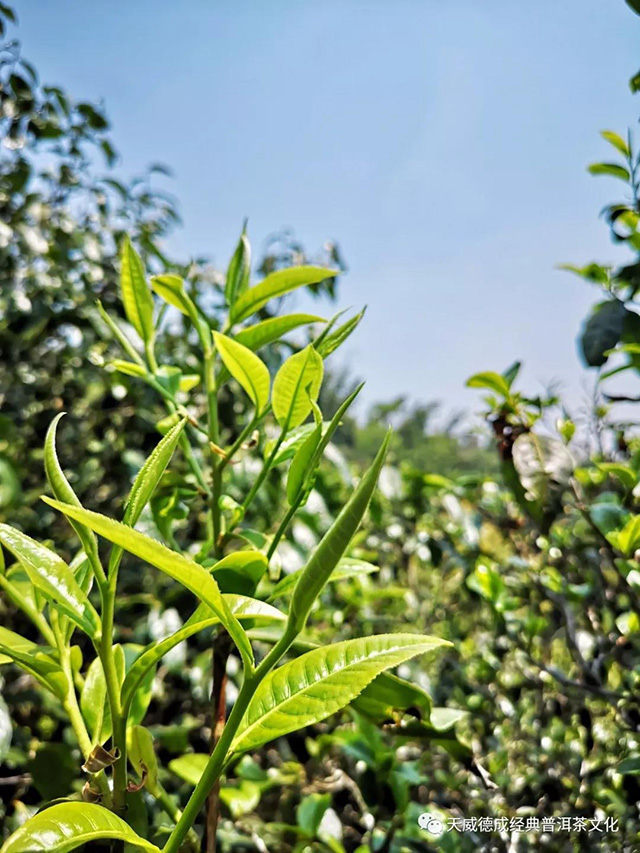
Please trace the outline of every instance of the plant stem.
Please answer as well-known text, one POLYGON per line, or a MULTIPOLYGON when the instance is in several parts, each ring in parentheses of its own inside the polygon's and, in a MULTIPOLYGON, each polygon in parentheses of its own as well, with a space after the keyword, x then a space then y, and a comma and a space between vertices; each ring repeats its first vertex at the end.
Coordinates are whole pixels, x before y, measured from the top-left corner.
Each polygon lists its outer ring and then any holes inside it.
POLYGON ((225 766, 228 753, 242 719, 257 688, 262 680, 285 653, 295 639, 295 633, 287 629, 252 675, 245 679, 225 727, 216 745, 203 774, 186 805, 183 813, 161 853, 178 853, 181 844, 190 828, 196 820, 211 790, 220 776, 225 766))
MULTIPOLYGON (((63 701, 63 706, 66 712, 85 760, 89 758, 93 750, 93 745, 80 710, 74 686, 74 681, 70 655, 70 647, 65 641, 58 627, 58 623, 56 618, 53 632, 60 659, 61 666, 66 676, 68 684, 67 694, 63 701)), ((92 778, 99 787, 104 804, 110 807, 111 801, 111 795, 108 783, 103 771, 97 774, 93 774, 92 778)))
POLYGON ((120 559, 116 559, 110 572, 108 584, 101 586, 102 608, 102 635, 97 650, 103 667, 112 723, 112 746, 119 754, 113 765, 113 804, 115 812, 124 812, 126 807, 125 796, 127 785, 127 777, 126 720, 123 716, 120 695, 120 685, 113 652, 114 609, 115 605, 117 576, 117 565, 120 559))

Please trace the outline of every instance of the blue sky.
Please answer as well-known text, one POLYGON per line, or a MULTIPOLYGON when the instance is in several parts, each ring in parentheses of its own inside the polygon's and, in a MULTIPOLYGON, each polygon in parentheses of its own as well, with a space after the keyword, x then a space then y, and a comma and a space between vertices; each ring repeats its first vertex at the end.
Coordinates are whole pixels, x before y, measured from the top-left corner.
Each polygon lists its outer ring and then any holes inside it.
MULTIPOLYGON (((385 0, 214 0, 138 0, 134 3, 72 0, 18 2, 24 56, 33 59, 46 82, 61 83, 77 98, 105 101, 126 175, 155 160, 169 164, 176 174, 169 186, 179 200, 184 225, 171 244, 181 254, 206 254, 225 265, 245 215, 256 250, 269 233, 288 225, 310 250, 336 238, 350 266, 340 292, 340 307, 369 305, 365 320, 341 359, 367 382, 366 401, 407 393, 417 399, 440 399, 448 409, 478 407, 477 393, 464 388, 465 377, 478 370, 503 369, 517 357, 525 361, 524 379, 532 392, 549 380, 559 380, 575 404, 582 399, 584 378, 574 339, 595 292, 578 279, 554 269, 555 264, 617 258, 598 212, 618 195, 614 180, 587 176, 585 164, 609 156, 598 129, 623 130, 636 121, 640 100, 630 95, 626 81, 640 66, 640 22, 620 0, 385 0)), ((301 297, 295 307, 309 307, 301 297)))

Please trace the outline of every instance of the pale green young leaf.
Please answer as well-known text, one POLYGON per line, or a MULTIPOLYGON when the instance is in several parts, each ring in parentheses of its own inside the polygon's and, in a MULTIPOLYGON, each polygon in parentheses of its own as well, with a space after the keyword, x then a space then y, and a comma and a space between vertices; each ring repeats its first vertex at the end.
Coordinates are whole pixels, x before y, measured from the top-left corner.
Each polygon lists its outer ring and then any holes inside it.
MULTIPOLYGON (((212 616, 210 608, 201 603, 188 621, 180 629, 161 641, 152 643, 139 655, 128 670, 122 687, 121 698, 123 709, 128 709, 138 688, 146 676, 172 648, 197 633, 221 623, 219 617, 212 616)), ((233 594, 224 594, 223 598, 236 618, 253 623, 268 624, 275 622, 284 622, 286 616, 277 609, 266 603, 255 599, 233 594)))
POLYGON ((626 157, 630 156, 629 148, 627 143, 620 135, 613 131, 609 130, 601 131, 601 136, 622 154, 626 157))
POLYGON ((246 222, 227 270, 225 285, 225 299, 226 303, 229 307, 233 307, 238 297, 242 295, 247 289, 249 285, 251 264, 251 247, 246 232, 246 222))
MULTIPOLYGON (((306 423, 289 431, 279 446, 278 450, 272 464, 275 467, 292 458, 311 433, 316 429, 316 423, 306 423)), ((275 437, 266 441, 264 447, 263 456, 265 460, 270 458, 278 439, 275 437)), ((325 421, 323 424, 323 434, 329 426, 329 422, 325 421)))
POLYGON ((260 309, 270 300, 281 296, 299 287, 315 284, 338 275, 339 271, 326 268, 311 266, 299 266, 285 269, 274 272, 265 277, 261 282, 245 291, 237 300, 231 311, 231 321, 235 323, 243 320, 260 309))
POLYGON ((137 835, 124 820, 100 805, 80 802, 65 802, 50 807, 36 814, 28 820, 13 833, 1 848, 0 853, 66 853, 86 845, 88 850, 93 843, 105 839, 111 839, 151 853, 160 853, 159 848, 137 835))
POLYGON ((274 380, 272 399, 274 415, 284 431, 297 427, 305 420, 312 408, 312 401, 317 400, 323 376, 323 360, 311 345, 310 345, 289 358, 280 368, 274 380))
POLYGON ((287 333, 301 326, 324 321, 324 318, 315 315, 300 313, 278 316, 266 319, 248 327, 240 329, 235 335, 235 340, 252 350, 257 351, 261 348, 279 339, 287 333))
POLYGON ((20 635, 0 626, 0 652, 36 678, 42 685, 53 693, 60 699, 64 699, 68 691, 68 683, 67 678, 61 667, 50 655, 50 647, 41 647, 20 635))
POLYGON ((475 374, 468 379, 466 383, 467 387, 476 388, 484 388, 493 391, 503 397, 508 398, 510 394, 510 389, 508 381, 504 377, 497 373, 488 371, 475 374))
POLYGON ((123 360, 121 359, 114 359, 111 363, 112 367, 120 373, 138 378, 144 378, 149 374, 145 367, 137 363, 123 360))
POLYGON ((189 784, 194 787, 198 784, 210 758, 209 754, 195 753, 189 753, 171 760, 168 766, 170 771, 189 784))
POLYGON ((144 341, 149 342, 153 337, 153 298, 146 281, 142 261, 132 245, 127 235, 123 241, 121 255, 121 275, 120 279, 121 295, 126 317, 144 341))
POLYGON ((231 375, 245 391, 255 406, 256 415, 260 415, 268 405, 270 389, 270 378, 268 369, 259 357, 247 347, 224 335, 214 332, 214 342, 224 364, 231 375))
MULTIPOLYGON (((80 696, 80 708, 93 742, 98 744, 104 744, 111 735, 112 729, 110 706, 107 696, 106 682, 102 662, 97 656, 91 663, 87 671, 80 696)), ((119 685, 123 683, 125 676, 125 660, 123 648, 117 643, 113 648, 114 663, 119 685)))
POLYGON ((46 502, 63 513, 87 525, 96 533, 162 571, 183 585, 209 606, 218 617, 236 644, 245 662, 252 665, 253 656, 250 644, 242 627, 222 597, 216 582, 209 572, 196 562, 129 527, 97 513, 44 498, 46 502))
POLYGON ((388 634, 345 641, 313 650, 285 664, 267 675, 257 688, 232 744, 231 751, 237 753, 256 748, 288 733, 319 722, 345 707, 380 673, 413 657, 451 644, 436 637, 408 634, 388 634))
POLYGON ((635 515, 630 518, 621 530, 608 533, 607 538, 613 546, 623 554, 628 557, 632 556, 640 547, 640 515, 635 515))
MULTIPOLYGON (((174 453, 187 420, 183 419, 170 430, 159 442, 141 468, 134 481, 127 502, 123 520, 125 524, 134 527, 144 508, 152 496, 158 484, 174 453)), ((69 503, 61 497, 56 495, 57 500, 69 503)))
POLYGON ((159 793, 158 778, 158 765, 152 736, 148 729, 139 725, 134 725, 127 731, 127 752, 129 760, 140 777, 145 777, 145 787, 154 797, 159 793))
MULTIPOLYGON (((65 413, 64 412, 57 415, 50 424, 45 440, 44 454, 45 472, 55 498, 65 503, 81 506, 80 502, 68 481, 62 469, 57 456, 56 443, 57 425, 65 413)), ((92 560, 99 562, 97 543, 94 534, 85 526, 77 522, 71 521, 72 526, 78 535, 86 554, 91 556, 92 560)))
POLYGON ((307 438, 294 455, 287 477, 286 488, 286 494, 289 504, 293 505, 296 501, 307 480, 315 468, 316 453, 321 441, 323 424, 321 420, 316 426, 314 430, 307 438))
POLYGON ((295 631, 300 632, 306 623, 311 607, 340 560, 344 555, 365 513, 376 486, 377 480, 385 458, 390 438, 389 432, 373 463, 367 471, 332 525, 317 546, 302 573, 293 593, 290 611, 289 620, 295 631))
POLYGON ((630 181, 631 176, 627 168, 615 163, 593 163, 588 166, 589 173, 595 175, 605 175, 615 177, 626 182, 630 181))
POLYGON ((97 613, 89 601, 86 595, 77 582, 71 569, 58 555, 29 537, 5 524, 0 524, 0 541, 23 565, 33 583, 56 608, 70 619, 91 637, 96 637, 100 630, 100 620, 97 613))
POLYGON ((151 284, 154 291, 166 302, 175 307, 185 315, 197 323, 198 314, 196 306, 186 292, 183 279, 179 276, 171 274, 166 274, 151 277, 151 284))
POLYGON ((355 316, 344 323, 331 333, 315 344, 317 350, 323 359, 325 359, 340 346, 344 343, 344 342, 355 330, 364 316, 366 308, 355 316))

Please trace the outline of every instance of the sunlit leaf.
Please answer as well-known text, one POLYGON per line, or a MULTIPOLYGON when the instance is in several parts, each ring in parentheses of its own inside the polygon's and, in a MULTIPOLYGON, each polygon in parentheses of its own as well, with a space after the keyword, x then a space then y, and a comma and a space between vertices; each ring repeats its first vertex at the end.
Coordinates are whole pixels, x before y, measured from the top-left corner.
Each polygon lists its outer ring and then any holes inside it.
POLYGON ((270 378, 268 369, 259 357, 247 347, 222 334, 214 332, 214 338, 215 344, 225 366, 231 375, 245 391, 255 406, 256 414, 261 414, 269 403, 270 378))
POLYGON ((346 706, 354 698, 381 672, 420 654, 451 644, 434 637, 405 634, 377 636, 345 641, 309 652, 280 667, 266 676, 257 689, 241 723, 231 748, 233 752, 241 752, 258 747, 279 737, 322 720, 346 706))
POLYGON ((196 562, 129 527, 95 512, 49 500, 45 498, 46 502, 63 513, 85 524, 101 536, 159 569, 183 585, 213 610, 232 637, 243 657, 247 661, 253 661, 253 656, 250 644, 242 627, 223 599, 216 582, 209 572, 196 562))
POLYGON ((317 400, 323 376, 323 363, 321 358, 312 346, 308 346, 284 362, 274 380, 272 400, 275 417, 282 428, 287 430, 299 426, 306 418, 311 410, 312 401, 317 400))
POLYGON ((151 340, 154 334, 153 325, 153 298, 145 278, 144 268, 141 259, 132 246, 129 237, 125 236, 122 246, 121 257, 121 272, 120 283, 122 300, 127 318, 143 340, 147 342, 151 340))
POLYGON ((137 835, 125 821, 104 807, 94 804, 75 802, 65 802, 50 807, 32 817, 17 830, 5 843, 1 849, 0 853, 60 853, 66 853, 84 845, 90 845, 103 839, 112 839, 152 853, 160 853, 159 848, 137 835))
POLYGON ((95 637, 99 632, 100 618, 77 582, 69 566, 57 555, 44 546, 27 536, 5 524, 0 524, 0 541, 21 562, 32 581, 45 596, 55 602, 56 607, 90 636, 95 637))
POLYGON ((299 287, 318 283, 338 275, 340 271, 325 268, 310 266, 298 266, 276 271, 267 276, 258 284, 244 292, 236 302, 231 312, 231 322, 239 322, 257 311, 272 299, 279 297, 299 287))
MULTIPOLYGON (((127 525, 134 526, 138 520, 142 511, 152 496, 159 481, 173 455, 183 430, 186 424, 186 420, 182 420, 169 431, 159 442, 141 468, 134 481, 127 502, 123 520, 127 525)), ((59 500, 63 498, 56 496, 59 500)))

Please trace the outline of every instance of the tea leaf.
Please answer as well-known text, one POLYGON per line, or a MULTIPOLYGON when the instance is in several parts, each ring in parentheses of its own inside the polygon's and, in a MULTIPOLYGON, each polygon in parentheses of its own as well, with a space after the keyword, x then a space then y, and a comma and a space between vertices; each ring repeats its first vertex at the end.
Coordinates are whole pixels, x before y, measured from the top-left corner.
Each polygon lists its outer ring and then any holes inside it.
POLYGON ((288 474, 286 485, 286 491, 287 499, 290 505, 294 504, 309 475, 315 467, 314 462, 316 457, 316 453, 321 441, 323 424, 321 420, 314 430, 297 451, 292 461, 288 474))
POLYGON ((593 175, 606 175, 618 178, 626 182, 630 181, 630 173, 626 168, 620 165, 609 163, 593 163, 588 166, 589 173, 593 175))
MULTIPOLYGON (((126 506, 123 520, 125 524, 134 527, 144 508, 152 496, 157 485, 172 457, 186 423, 186 419, 183 419, 170 430, 160 441, 143 465, 137 475, 132 486, 126 506)), ((67 503, 72 503, 57 495, 57 499, 67 503)))
POLYGON ((601 132, 601 136, 626 157, 630 157, 630 151, 627 143, 620 135, 613 131, 605 130, 601 132))
POLYGON ((257 415, 261 414, 269 403, 270 378, 268 369, 259 357, 245 346, 222 334, 214 332, 214 338, 215 344, 225 366, 231 375, 247 393, 255 407, 257 415))
POLYGON ((101 839, 112 839, 151 853, 160 853, 159 848, 139 836, 119 817, 104 807, 95 804, 75 802, 65 802, 50 807, 30 818, 7 840, 1 849, 1 853, 66 853, 84 845, 88 845, 101 839))
POLYGON ((250 703, 231 748, 234 753, 256 748, 283 735, 320 721, 343 708, 363 690, 378 674, 415 656, 451 644, 436 637, 406 634, 389 634, 345 641, 308 652, 268 674, 260 684, 250 703))
POLYGON ((323 362, 318 353, 310 345, 286 360, 279 370, 274 381, 272 399, 274 414, 281 427, 286 431, 300 425, 306 418, 311 410, 312 402, 317 400, 323 376, 323 362))
POLYGON ((68 689, 67 677, 58 663, 49 654, 48 647, 42 647, 5 628, 0 625, 0 652, 9 658, 22 668, 31 674, 45 687, 61 699, 65 699, 68 689))
POLYGON ((167 274, 155 276, 151 277, 151 284, 154 291, 167 303, 177 308, 182 313, 187 316, 197 325, 198 319, 198 312, 194 303, 187 294, 184 285, 184 281, 180 276, 167 274))
POLYGON ((478 388, 485 388, 493 391, 503 397, 508 398, 510 394, 510 389, 508 381, 504 377, 497 373, 491 372, 476 373, 468 379, 466 383, 467 387, 478 388))
POLYGON ((121 257, 121 269, 120 284, 122 300, 127 318, 143 340, 148 343, 153 337, 153 297, 145 279, 144 267, 139 256, 131 244, 129 237, 125 236, 122 246, 121 257))
POLYGON ((297 314, 293 314, 269 318, 251 326, 239 330, 235 336, 235 340, 252 350, 255 351, 279 339, 288 332, 303 325, 324 321, 324 318, 314 315, 301 313, 297 314))
MULTIPOLYGON (((53 419, 46 435, 44 452, 45 472, 55 498, 60 501, 81 507, 80 502, 63 472, 58 459, 56 449, 56 436, 58 423, 65 413, 60 413, 53 419)), ((85 526, 77 522, 71 521, 72 526, 77 534, 87 555, 91 555, 92 559, 99 562, 97 544, 94 534, 85 526)))
POLYGON ((267 568, 267 559, 264 554, 256 550, 244 550, 226 555, 213 566, 211 570, 219 586, 224 592, 245 595, 252 595, 267 568))
POLYGON ((233 639, 246 663, 254 661, 250 644, 242 627, 222 597, 216 582, 209 572, 196 562, 135 530, 98 513, 43 498, 47 503, 66 515, 84 523, 98 534, 148 563, 154 566, 179 582, 210 607, 218 617, 233 639))
POLYGON ((127 733, 127 750, 129 760, 140 776, 146 771, 146 778, 145 787, 154 797, 158 791, 158 765, 154 747, 153 738, 149 730, 139 725, 133 725, 127 733))
POLYGON ((227 270, 225 286, 225 300, 228 306, 232 308, 238 297, 242 295, 247 289, 249 284, 251 263, 251 247, 246 232, 246 223, 245 223, 238 243, 230 262, 227 270))
MULTIPOLYGON (((6 524, 0 524, 0 541, 23 565, 31 580, 47 599, 52 601, 57 609, 63 613, 91 637, 96 637, 100 630, 100 618, 77 582, 69 566, 57 555, 44 546, 6 524)), ((82 508, 73 508, 80 512, 82 508)))
POLYGON ((376 486, 377 480, 385 458, 390 438, 389 432, 373 463, 364 475, 331 527, 319 543, 301 574, 292 598, 289 620, 298 632, 304 627, 311 607, 347 548, 364 515, 376 486))
POLYGON ((171 760, 168 766, 170 771, 189 784, 195 787, 198 783, 208 763, 210 756, 206 754, 196 753, 190 753, 171 760))
POLYGON ((249 289, 239 297, 231 311, 231 321, 235 323, 241 321, 257 311, 270 300, 283 295, 299 287, 318 283, 338 275, 339 271, 326 268, 311 266, 298 266, 276 271, 265 277, 262 282, 249 289))
POLYGON ((346 322, 333 332, 325 337, 316 346, 317 350, 323 359, 328 357, 334 351, 354 332, 364 316, 366 308, 358 314, 346 322))

